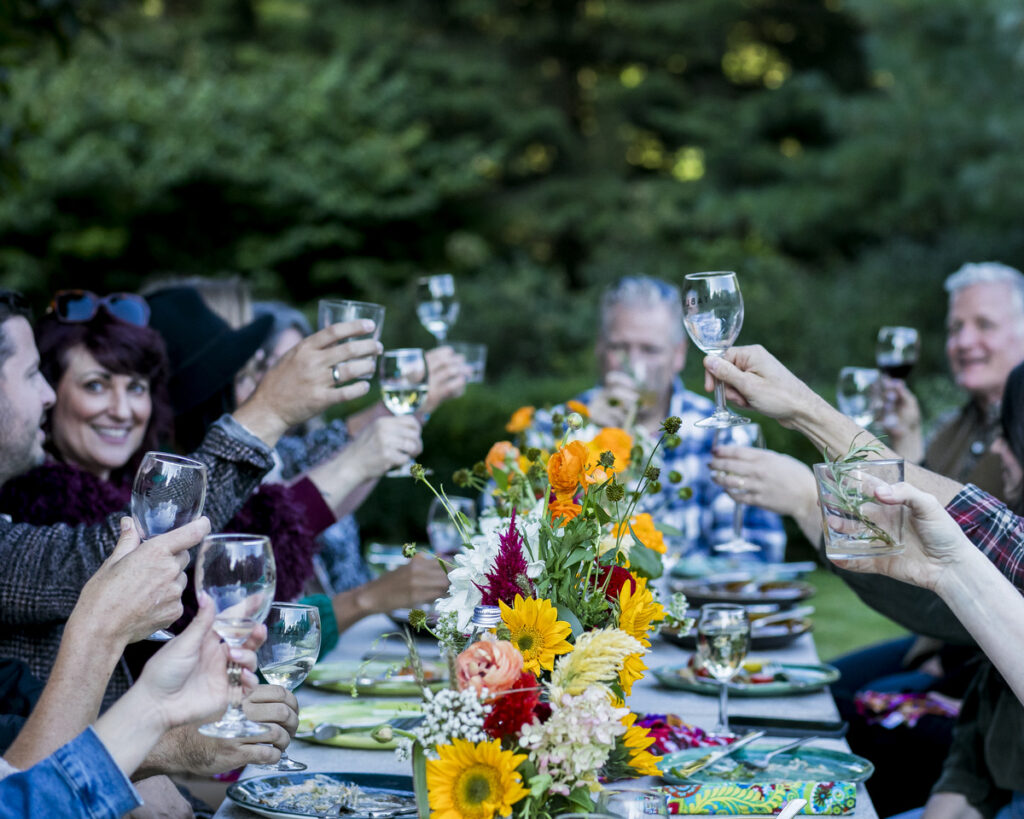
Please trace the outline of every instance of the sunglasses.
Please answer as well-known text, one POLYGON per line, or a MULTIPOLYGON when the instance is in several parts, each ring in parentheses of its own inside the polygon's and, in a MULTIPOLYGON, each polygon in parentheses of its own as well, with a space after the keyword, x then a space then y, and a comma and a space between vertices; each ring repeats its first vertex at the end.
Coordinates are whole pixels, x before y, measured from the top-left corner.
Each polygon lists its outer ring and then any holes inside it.
POLYGON ((64 290, 56 293, 49 309, 61 322, 72 323, 87 322, 94 318, 102 306, 110 316, 126 323, 142 327, 147 326, 150 318, 150 307, 144 298, 134 293, 115 293, 101 297, 90 291, 82 290, 64 290))

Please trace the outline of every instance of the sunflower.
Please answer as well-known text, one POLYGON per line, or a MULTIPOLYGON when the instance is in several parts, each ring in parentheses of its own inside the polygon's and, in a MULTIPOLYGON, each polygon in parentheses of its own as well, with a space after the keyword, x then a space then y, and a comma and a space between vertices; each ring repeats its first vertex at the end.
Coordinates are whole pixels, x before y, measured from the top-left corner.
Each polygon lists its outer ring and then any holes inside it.
POLYGON ((622 739, 623 744, 629 752, 629 758, 628 763, 635 772, 636 776, 657 776, 661 773, 656 764, 663 758, 652 754, 647 750, 655 742, 655 738, 650 736, 646 728, 634 725, 637 715, 629 712, 622 720, 627 729, 622 739))
POLYGON ((651 646, 648 636, 653 622, 663 620, 665 616, 664 607, 656 601, 647 586, 647 579, 630 574, 634 580, 635 589, 628 583, 624 583, 620 588, 618 597, 620 610, 618 627, 641 642, 646 648, 651 646))
POLYGON ((555 656, 570 652, 574 648, 564 639, 571 634, 570 624, 557 620, 557 610, 549 600, 525 599, 520 595, 516 595, 511 609, 504 601, 499 601, 503 621, 511 633, 511 641, 523 655, 524 669, 538 675, 542 669, 549 670, 553 669, 555 656))
POLYGON ((529 793, 523 786, 517 766, 527 758, 525 754, 515 754, 511 751, 503 751, 498 740, 476 743, 456 738, 451 745, 438 746, 439 759, 426 761, 426 773, 431 819, 491 819, 495 816, 509 816, 513 805, 529 793))

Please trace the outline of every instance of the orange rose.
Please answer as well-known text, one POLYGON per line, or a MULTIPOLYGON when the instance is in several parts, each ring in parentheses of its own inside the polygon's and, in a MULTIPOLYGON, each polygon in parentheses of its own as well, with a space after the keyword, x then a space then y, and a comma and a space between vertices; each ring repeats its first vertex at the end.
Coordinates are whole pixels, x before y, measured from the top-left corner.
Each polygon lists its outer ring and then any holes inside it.
POLYGON ((570 521, 576 518, 582 510, 582 507, 574 502, 571 497, 566 498, 557 498, 549 504, 549 510, 552 523, 557 523, 558 528, 563 527, 570 521))
POLYGON ((498 441, 490 449, 485 459, 485 463, 488 473, 493 476, 495 468, 504 471, 507 467, 507 459, 517 459, 520 455, 519 451, 510 441, 498 441))
POLYGON ((615 458, 614 463, 609 471, 613 473, 619 472, 627 468, 631 460, 630 456, 633 444, 632 436, 621 428, 608 427, 601 430, 587 445, 592 455, 591 461, 596 463, 602 453, 609 450, 615 458))
POLYGON ((585 419, 589 419, 589 408, 581 402, 576 400, 571 400, 567 402, 566 407, 569 412, 575 412, 581 415, 585 419))
POLYGON ((455 662, 457 683, 460 690, 474 688, 478 694, 485 687, 489 693, 494 694, 508 690, 516 684, 523 669, 523 657, 519 650, 510 642, 502 640, 481 640, 471 645, 458 655, 455 662))
MULTIPOLYGON (((660 554, 665 554, 667 550, 663 535, 655 526, 652 516, 647 513, 641 513, 631 518, 630 522, 633 532, 643 545, 660 554)), ((620 524, 615 527, 615 535, 623 534, 628 535, 628 527, 624 524, 620 524)))
POLYGON ((590 454, 586 446, 575 440, 553 454, 548 461, 548 476, 551 487, 557 496, 571 496, 575 494, 578 486, 585 480, 590 454))
POLYGON ((533 406, 523 406, 515 411, 506 425, 506 430, 511 433, 518 433, 528 429, 531 425, 533 420, 535 409, 533 406))

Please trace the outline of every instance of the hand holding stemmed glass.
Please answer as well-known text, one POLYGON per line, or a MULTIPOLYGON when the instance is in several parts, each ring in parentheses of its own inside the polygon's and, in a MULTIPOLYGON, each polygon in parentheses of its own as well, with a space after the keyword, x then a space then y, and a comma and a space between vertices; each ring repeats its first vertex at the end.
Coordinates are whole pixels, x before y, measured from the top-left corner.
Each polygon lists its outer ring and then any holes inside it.
MULTIPOLYGON (((876 347, 876 365, 889 378, 905 381, 918 359, 920 344, 918 330, 911 327, 887 326, 879 329, 876 347)), ((893 426, 900 421, 895 415, 895 397, 889 389, 885 394, 885 416, 882 421, 883 426, 888 427, 893 426)))
MULTIPOLYGON (((204 537, 196 563, 195 582, 197 599, 205 595, 211 599, 217 612, 213 629, 232 648, 242 646, 256 626, 267 618, 276 587, 276 569, 270 540, 267 536, 247 534, 215 534, 204 537)), ((219 721, 200 726, 199 731, 206 736, 228 738, 260 736, 271 730, 266 726, 249 720, 241 709, 241 669, 237 664, 228 663, 228 677, 232 694, 228 709, 219 721)))
POLYGON ((738 671, 749 649, 750 637, 750 624, 745 606, 731 604, 706 604, 701 607, 697 628, 698 656, 704 667, 720 684, 719 715, 715 733, 722 735, 731 735, 728 724, 728 683, 738 671))
POLYGON ((881 374, 879 369, 847 366, 841 369, 837 382, 837 408, 845 415, 851 418, 860 426, 866 428, 877 422, 884 408, 885 401, 882 389, 881 374))
MULTIPOLYGON (((202 515, 207 485, 207 467, 198 461, 163 452, 149 451, 142 459, 134 479, 131 500, 132 516, 143 540, 165 533, 198 519, 202 515)), ((170 640, 174 635, 166 629, 159 629, 147 639, 159 641, 170 640)))
POLYGON ((444 344, 451 328, 459 314, 459 303, 456 296, 454 278, 449 274, 439 274, 418 278, 416 288, 417 315, 423 327, 434 336, 439 346, 444 344))
MULTIPOLYGON (((304 680, 315 663, 319 654, 321 639, 321 624, 319 610, 314 606, 290 603, 273 603, 266 620, 267 638, 257 651, 259 670, 268 683, 281 686, 293 692, 304 680)), ((299 771, 308 768, 306 764, 290 759, 285 749, 277 765, 264 766, 277 771, 299 771)))
MULTIPOLYGON (((714 432, 713 446, 739 446, 765 448, 765 443, 760 425, 751 423, 740 426, 719 428, 714 432)), ((743 538, 743 521, 746 505, 737 499, 733 510, 732 535, 731 540, 716 544, 712 547, 719 552, 741 553, 760 550, 760 546, 743 538)), ((743 486, 733 488, 733 494, 742 494, 743 486)))
MULTIPOLYGON (((684 310, 684 324, 688 334, 696 346, 709 356, 721 356, 732 346, 739 334, 743 322, 744 306, 736 274, 730 270, 689 274, 685 275, 684 310)), ((750 419, 731 412, 726 406, 724 385, 715 378, 715 413, 694 423, 699 427, 726 427, 749 423, 750 419)))
MULTIPOLYGON (((394 415, 412 415, 426 402, 428 394, 428 370, 423 350, 418 348, 401 348, 385 351, 380 358, 380 383, 383 402, 386 408, 394 415)), ((410 464, 389 471, 385 476, 392 477, 408 477, 410 464)))

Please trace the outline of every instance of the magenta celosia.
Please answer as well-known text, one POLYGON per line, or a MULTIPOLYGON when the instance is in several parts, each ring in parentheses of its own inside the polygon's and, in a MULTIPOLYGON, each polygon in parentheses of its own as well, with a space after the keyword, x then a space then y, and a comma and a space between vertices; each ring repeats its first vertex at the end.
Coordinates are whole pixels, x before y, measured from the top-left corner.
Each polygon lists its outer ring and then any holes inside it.
POLYGON ((527 564, 524 553, 524 541, 515 523, 515 509, 512 516, 507 532, 499 537, 499 549, 492 568, 486 575, 486 583, 477 585, 482 595, 482 605, 498 605, 499 601, 511 606, 517 594, 526 598, 535 596, 535 589, 527 574, 527 564))

